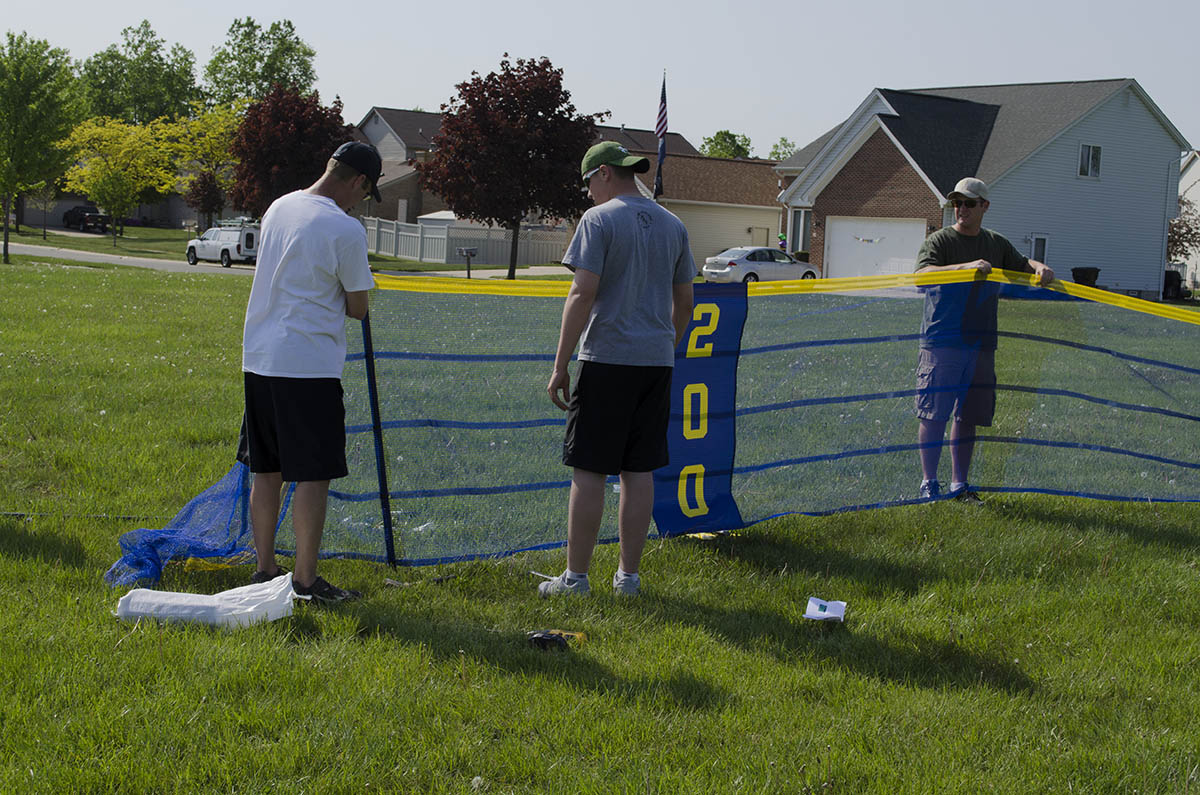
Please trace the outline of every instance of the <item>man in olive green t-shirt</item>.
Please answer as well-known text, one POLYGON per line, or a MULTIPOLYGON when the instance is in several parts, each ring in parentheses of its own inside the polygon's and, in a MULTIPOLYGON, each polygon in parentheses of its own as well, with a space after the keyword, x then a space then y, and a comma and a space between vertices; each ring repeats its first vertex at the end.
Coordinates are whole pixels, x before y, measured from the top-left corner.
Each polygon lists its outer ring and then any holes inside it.
MULTIPOLYGON (((996 346, 999 285, 983 281, 926 287, 921 334, 921 350, 917 370, 916 412, 920 422, 918 438, 923 479, 919 496, 932 499, 941 495, 937 472, 947 422, 954 416, 950 435, 952 475, 949 493, 966 502, 980 502, 979 497, 968 489, 967 477, 974 446, 976 426, 991 426, 995 402, 994 354, 996 346)), ((983 275, 995 268, 1036 273, 1042 285, 1054 279, 1053 270, 1020 254, 1004 236, 982 227, 982 219, 989 206, 987 184, 970 176, 959 181, 947 198, 954 206, 955 224, 932 233, 924 242, 917 256, 916 273, 926 273, 944 270, 977 270, 983 275)))

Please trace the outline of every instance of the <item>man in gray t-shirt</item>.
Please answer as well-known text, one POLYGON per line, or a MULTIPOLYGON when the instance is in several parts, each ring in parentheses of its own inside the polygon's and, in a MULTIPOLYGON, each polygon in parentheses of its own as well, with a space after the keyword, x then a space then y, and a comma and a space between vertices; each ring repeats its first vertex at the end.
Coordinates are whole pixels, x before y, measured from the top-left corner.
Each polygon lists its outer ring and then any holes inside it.
POLYGON ((674 349, 691 319, 696 268, 690 253, 686 229, 677 217, 640 194, 633 174, 647 172, 650 162, 611 141, 594 145, 583 158, 581 173, 596 206, 584 213, 562 262, 576 271, 564 308, 554 367, 547 389, 554 404, 569 412, 562 461, 573 469, 568 518, 568 567, 564 573, 538 586, 540 595, 589 592, 587 575, 602 518, 606 476, 620 475, 620 564, 612 582, 616 593, 636 594, 640 586, 639 568, 653 507, 653 470, 667 464, 667 428, 674 349), (581 365, 573 393, 567 366, 578 342, 581 365))

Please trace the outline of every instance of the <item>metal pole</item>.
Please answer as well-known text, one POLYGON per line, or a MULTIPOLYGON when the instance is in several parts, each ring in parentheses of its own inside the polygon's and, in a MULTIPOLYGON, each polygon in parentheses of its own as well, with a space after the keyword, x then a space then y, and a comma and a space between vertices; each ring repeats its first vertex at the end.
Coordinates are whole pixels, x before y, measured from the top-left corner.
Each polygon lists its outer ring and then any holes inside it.
POLYGON ((381 510, 384 530, 386 562, 393 567, 397 565, 395 550, 389 489, 383 441, 381 418, 379 407, 372 338, 368 313, 361 321, 363 338, 364 357, 375 447, 375 451, 381 510))

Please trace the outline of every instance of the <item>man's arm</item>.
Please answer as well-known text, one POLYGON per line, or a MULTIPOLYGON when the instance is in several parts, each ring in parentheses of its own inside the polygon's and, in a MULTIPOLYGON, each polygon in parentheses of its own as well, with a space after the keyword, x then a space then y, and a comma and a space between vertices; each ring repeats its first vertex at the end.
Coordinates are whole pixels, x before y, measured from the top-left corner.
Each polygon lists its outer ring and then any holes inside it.
POLYGON ((364 290, 362 291, 346 292, 346 316, 356 319, 361 320, 367 315, 369 302, 368 299, 368 291, 364 290))
POLYGON ((567 410, 570 397, 570 378, 568 369, 569 361, 588 320, 597 294, 600 278, 598 274, 581 269, 577 269, 564 306, 553 371, 547 390, 553 403, 562 410, 567 410))
POLYGON ((916 274, 956 270, 977 270, 985 274, 991 271, 992 265, 987 260, 981 259, 969 262, 945 265, 926 265, 916 270, 916 274))
POLYGON ((675 346, 677 347, 685 332, 691 319, 694 300, 693 282, 673 283, 672 294, 672 320, 675 332, 675 346))

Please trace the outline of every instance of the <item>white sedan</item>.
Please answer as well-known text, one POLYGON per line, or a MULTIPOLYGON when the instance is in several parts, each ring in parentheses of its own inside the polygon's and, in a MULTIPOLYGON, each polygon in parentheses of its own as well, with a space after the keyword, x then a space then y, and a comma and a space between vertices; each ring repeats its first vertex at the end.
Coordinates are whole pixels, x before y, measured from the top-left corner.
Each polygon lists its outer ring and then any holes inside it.
POLYGON ((711 282, 752 282, 763 280, 815 279, 818 275, 816 269, 806 263, 800 262, 781 250, 768 247, 736 247, 727 250, 715 256, 707 258, 701 272, 705 280, 711 282))

